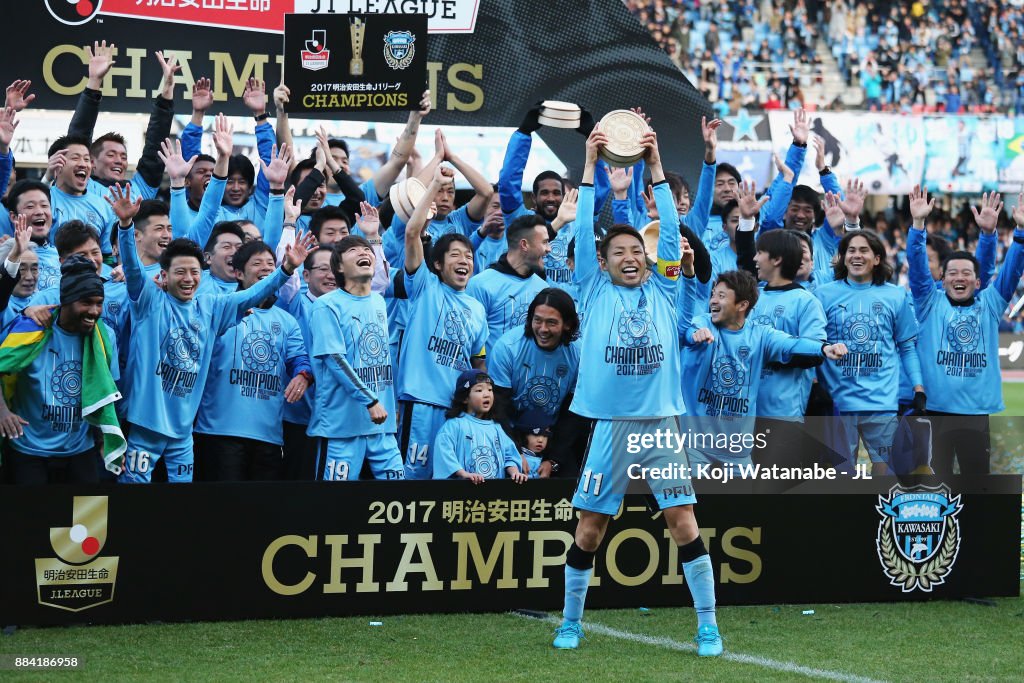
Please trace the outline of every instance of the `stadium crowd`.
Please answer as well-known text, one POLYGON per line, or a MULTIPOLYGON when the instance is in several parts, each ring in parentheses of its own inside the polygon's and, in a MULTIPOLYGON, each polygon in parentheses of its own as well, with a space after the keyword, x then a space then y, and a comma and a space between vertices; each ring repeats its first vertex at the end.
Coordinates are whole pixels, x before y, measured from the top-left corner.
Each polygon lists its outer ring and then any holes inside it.
MULTIPOLYGON (((1024 10, 1020 3, 966 0, 918 0, 907 4, 888 0, 819 2, 803 0, 721 0, 717 2, 674 0, 625 0, 627 6, 699 89, 711 100, 735 110, 741 106, 767 109, 808 107, 804 93, 810 84, 822 84, 824 71, 836 67, 846 85, 859 87, 864 98, 853 105, 876 111, 911 112, 1024 113, 1024 10), (817 52, 819 44, 828 49, 836 66, 823 63, 817 52), (980 64, 970 58, 974 48, 983 56, 980 64)), ((818 104, 830 108, 842 108, 841 98, 818 104)))
POLYGON ((30 82, 11 83, 0 118, 0 174, 6 210, 0 214, 0 278, 3 469, 7 482, 91 481, 150 482, 159 465, 169 482, 287 479, 483 479, 576 476, 604 421, 627 415, 684 417, 695 432, 726 436, 687 451, 691 463, 824 463, 849 472, 862 438, 876 471, 988 472, 988 415, 1001 410, 997 328, 1024 269, 1024 205, 1008 216, 994 194, 950 217, 919 191, 877 218, 864 214, 864 184, 832 174, 802 109, 794 111, 791 145, 777 177, 760 197, 730 164, 716 162, 718 120, 700 122, 705 154, 696 188, 662 166, 655 133, 643 139, 644 158, 627 171, 600 161, 607 139, 585 111, 578 131, 586 140, 586 167, 580 182, 547 170, 531 180, 530 210, 520 189, 540 111, 532 107, 510 139, 499 178, 484 178, 436 131, 433 157, 409 166, 421 122, 431 109, 427 92, 387 160, 368 181, 348 175, 348 146, 321 133, 310 158, 293 157, 284 83, 274 90, 274 125, 264 83, 250 79, 242 99, 254 117, 261 166, 234 152, 232 124, 213 107, 209 80, 195 81, 191 120, 178 139, 170 139, 176 59, 157 54, 164 75, 134 174, 130 174, 124 140, 116 133, 95 134, 103 101, 98 87, 112 65, 111 46, 95 44, 68 132, 52 143, 45 181, 16 178, 12 146, 19 122, 32 115, 30 82), (902 413, 967 416, 936 443, 934 461, 893 446, 902 413), (834 415, 835 432, 811 441, 800 425, 805 415, 834 415), (806 162, 815 164, 826 194, 793 182, 806 162), (456 206, 454 173, 473 186, 472 198, 456 206), (737 436, 771 432, 767 442, 737 444, 737 436), (200 154, 202 136, 212 135, 216 156, 200 154), (613 224, 595 219, 609 205, 613 224))

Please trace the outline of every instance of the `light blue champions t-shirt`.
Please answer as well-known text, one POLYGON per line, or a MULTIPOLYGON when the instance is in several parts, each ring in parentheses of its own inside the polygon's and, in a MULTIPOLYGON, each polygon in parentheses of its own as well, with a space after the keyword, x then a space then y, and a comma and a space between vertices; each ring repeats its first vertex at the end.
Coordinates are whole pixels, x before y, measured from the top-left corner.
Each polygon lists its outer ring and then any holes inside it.
POLYGON ((919 332, 908 290, 888 283, 876 286, 840 280, 827 283, 817 288, 815 295, 823 305, 826 317, 826 336, 830 343, 845 343, 849 354, 837 361, 826 360, 820 369, 837 408, 844 412, 870 411, 895 412, 898 407, 899 369, 901 361, 897 344, 915 339, 919 332))
MULTIPOLYGON (((299 327, 307 351, 312 350, 312 339, 309 328, 309 317, 311 313, 312 305, 316 299, 307 292, 294 296, 288 307, 288 311, 295 319, 299 327)), ((314 384, 309 386, 301 399, 294 403, 285 403, 283 417, 286 422, 302 425, 308 425, 312 411, 316 385, 314 384)), ((310 354, 310 363, 312 367, 312 358, 310 354)))
POLYGON ((689 417, 699 418, 689 428, 702 433, 729 434, 731 443, 726 447, 705 447, 700 450, 726 457, 746 457, 754 443, 748 441, 737 448, 736 437, 754 433, 754 416, 763 412, 758 405, 760 378, 764 365, 769 362, 788 363, 793 356, 822 357, 822 341, 794 337, 767 326, 746 324, 737 331, 714 326, 709 313, 694 317, 689 328, 683 334, 683 391, 689 417), (712 331, 714 342, 694 344, 691 335, 701 327, 712 331))
POLYGON ((910 267, 910 281, 921 329, 918 344, 923 379, 928 398, 928 408, 942 412, 973 415, 992 414, 1004 410, 999 353, 998 325, 1024 269, 1024 231, 1017 230, 996 279, 991 286, 977 292, 968 305, 954 305, 943 290, 935 287, 928 266, 924 231, 912 228, 908 232, 907 254, 910 267))
MULTIPOLYGON (((41 352, 25 370, 17 375, 15 394, 9 407, 12 412, 27 421, 23 436, 10 441, 10 445, 21 453, 44 457, 62 457, 80 454, 96 447, 88 424, 82 418, 82 364, 84 339, 81 335, 66 333, 55 321, 50 336, 41 352)), ((111 343, 110 370, 114 379, 119 379, 116 344, 112 335, 108 335, 111 343)))
POLYGON ((593 233, 594 190, 592 185, 581 185, 578 202, 575 276, 579 284, 580 312, 583 320, 581 362, 571 410, 579 415, 594 419, 670 417, 683 414, 685 410, 680 384, 680 352, 678 339, 676 302, 679 295, 679 230, 677 213, 667 182, 660 182, 653 187, 659 213, 663 217, 658 246, 659 265, 647 280, 637 287, 615 286, 607 273, 599 269, 593 233))
POLYGON ((468 215, 468 205, 465 205, 447 214, 444 218, 436 218, 430 221, 427 227, 427 231, 435 244, 442 235, 455 233, 467 236, 480 228, 482 221, 475 221, 468 215))
POLYGON ((61 275, 61 266, 58 254, 56 248, 48 242, 43 245, 37 245, 36 251, 39 261, 39 271, 36 290, 40 292, 50 288, 56 287, 59 283, 61 275))
POLYGON ((25 308, 30 305, 32 297, 20 297, 12 295, 9 300, 8 305, 0 317, 0 329, 4 328, 20 315, 25 308))
MULTIPOLYGON (((359 186, 364 195, 364 200, 372 206, 377 207, 382 203, 376 191, 373 178, 366 180, 359 186)), ((324 196, 323 206, 340 206, 347 197, 342 193, 329 193, 324 196)))
POLYGON ((712 268, 712 282, 722 273, 730 271, 737 270, 737 255, 730 245, 728 239, 715 250, 710 253, 712 268))
POLYGON ((494 346, 501 335, 512 329, 523 329, 530 304, 539 292, 548 286, 546 282, 534 273, 527 278, 501 272, 495 266, 470 279, 466 290, 471 296, 482 304, 487 316, 487 323, 490 331, 486 344, 488 349, 494 346))
POLYGON ((238 281, 229 281, 223 280, 216 276, 209 270, 204 270, 200 283, 195 296, 223 295, 232 293, 238 290, 239 285, 238 281))
POLYGON ((438 432, 432 451, 434 458, 433 479, 447 479, 461 469, 471 473, 479 473, 487 479, 506 478, 505 468, 511 466, 521 467, 521 457, 517 448, 497 422, 481 419, 464 413, 458 417, 447 420, 438 432))
POLYGON ((474 272, 478 274, 483 272, 499 260, 501 256, 507 253, 507 241, 503 235, 500 237, 493 237, 489 236, 483 239, 477 248, 474 255, 474 272))
POLYGON ((97 230, 101 239, 100 246, 103 254, 112 254, 111 237, 111 230, 118 220, 100 192, 87 192, 82 195, 69 195, 58 189, 56 185, 51 185, 50 190, 53 219, 50 236, 51 243, 59 227, 72 219, 78 219, 97 230))
MULTIPOLYGON (((810 293, 795 283, 788 286, 777 288, 766 287, 761 290, 758 302, 748 317, 748 325, 769 327, 791 335, 821 342, 826 342, 824 312, 820 302, 810 293)), ((790 419, 802 421, 815 374, 813 369, 783 367, 769 363, 762 368, 760 388, 757 395, 758 415, 778 419, 790 419)))
POLYGON ((495 385, 512 390, 514 408, 517 415, 530 410, 541 410, 554 421, 565 398, 574 391, 580 362, 580 342, 576 341, 567 346, 561 344, 553 350, 542 349, 534 340, 526 337, 520 328, 505 333, 488 353, 487 370, 495 385))
POLYGON ((729 238, 723 227, 722 218, 720 215, 709 215, 701 240, 709 252, 713 252, 721 247, 723 243, 728 244, 729 238))
POLYGON ((576 225, 574 221, 563 226, 558 232, 555 238, 550 243, 551 251, 544 259, 545 278, 549 286, 563 288, 573 283, 572 272, 567 265, 568 247, 576 234, 576 225))
POLYGON ((284 391, 291 379, 300 371, 310 369, 301 333, 295 319, 283 309, 272 306, 268 309, 257 308, 224 334, 217 337, 209 374, 194 431, 201 434, 245 438, 278 445, 283 443, 282 417, 285 402, 284 391))
POLYGON ((119 230, 120 244, 129 296, 132 333, 126 372, 130 388, 127 416, 128 422, 174 438, 185 438, 190 434, 205 387, 216 339, 236 324, 247 310, 265 299, 285 283, 287 277, 280 268, 251 288, 222 296, 206 295, 182 302, 163 291, 145 275, 137 254, 133 229, 119 230))
POLYGON ((449 408, 459 374, 472 368, 471 359, 482 354, 488 335, 487 315, 482 304, 465 291, 457 291, 445 284, 423 264, 411 275, 403 271, 408 299, 408 318, 405 332, 402 337, 398 384, 399 399, 424 403, 449 408))
POLYGON ((375 293, 358 297, 339 288, 322 296, 313 303, 309 324, 312 341, 310 352, 318 385, 308 431, 309 436, 328 438, 350 438, 375 434, 389 434, 397 432, 395 395, 388 334, 386 307, 382 297, 375 293), (334 359, 335 354, 347 361, 359 382, 375 396, 387 413, 387 420, 381 425, 373 424, 366 406, 371 402, 334 359))

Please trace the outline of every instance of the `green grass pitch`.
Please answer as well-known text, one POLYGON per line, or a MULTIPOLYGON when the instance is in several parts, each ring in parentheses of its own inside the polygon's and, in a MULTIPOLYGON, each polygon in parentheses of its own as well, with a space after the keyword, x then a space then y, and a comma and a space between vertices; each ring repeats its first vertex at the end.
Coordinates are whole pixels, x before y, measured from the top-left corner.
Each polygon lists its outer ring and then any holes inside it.
POLYGON ((953 601, 905 604, 797 605, 721 608, 718 615, 726 646, 726 657, 716 660, 699 659, 688 644, 696 628, 692 609, 592 610, 584 617, 589 636, 578 651, 556 651, 550 646, 553 623, 506 614, 444 615, 131 626, 24 629, 0 639, 0 653, 74 655, 85 658, 77 672, 0 673, 2 680, 92 680, 251 681, 273 680, 416 681, 752 681, 773 680, 912 681, 1021 680, 1020 634, 1024 631, 1024 599, 995 599, 995 607, 953 601))

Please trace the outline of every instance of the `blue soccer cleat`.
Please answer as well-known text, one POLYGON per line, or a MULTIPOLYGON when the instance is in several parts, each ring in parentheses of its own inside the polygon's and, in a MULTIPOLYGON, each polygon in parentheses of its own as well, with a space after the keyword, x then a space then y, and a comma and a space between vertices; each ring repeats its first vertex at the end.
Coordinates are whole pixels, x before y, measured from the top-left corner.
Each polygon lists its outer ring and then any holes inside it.
POLYGON ((564 622, 555 632, 555 638, 552 645, 557 649, 577 649, 580 639, 586 639, 581 626, 578 622, 564 622))
POLYGON ((698 656, 707 657, 712 657, 721 655, 723 651, 723 642, 716 625, 706 624, 698 628, 698 633, 694 640, 697 644, 697 652, 698 656))

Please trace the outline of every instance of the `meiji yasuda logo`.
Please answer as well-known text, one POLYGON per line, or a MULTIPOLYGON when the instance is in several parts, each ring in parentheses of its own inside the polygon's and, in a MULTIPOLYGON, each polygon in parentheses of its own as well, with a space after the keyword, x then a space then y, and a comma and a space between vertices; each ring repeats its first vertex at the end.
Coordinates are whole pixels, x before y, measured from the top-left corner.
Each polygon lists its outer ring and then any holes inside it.
POLYGON ((321 70, 327 68, 329 63, 330 51, 326 47, 326 30, 314 30, 310 39, 305 41, 305 49, 301 51, 301 58, 302 68, 315 71, 321 70))
POLYGON ((104 0, 45 0, 45 5, 50 14, 59 22, 69 25, 79 25, 87 23, 97 15, 104 0))

